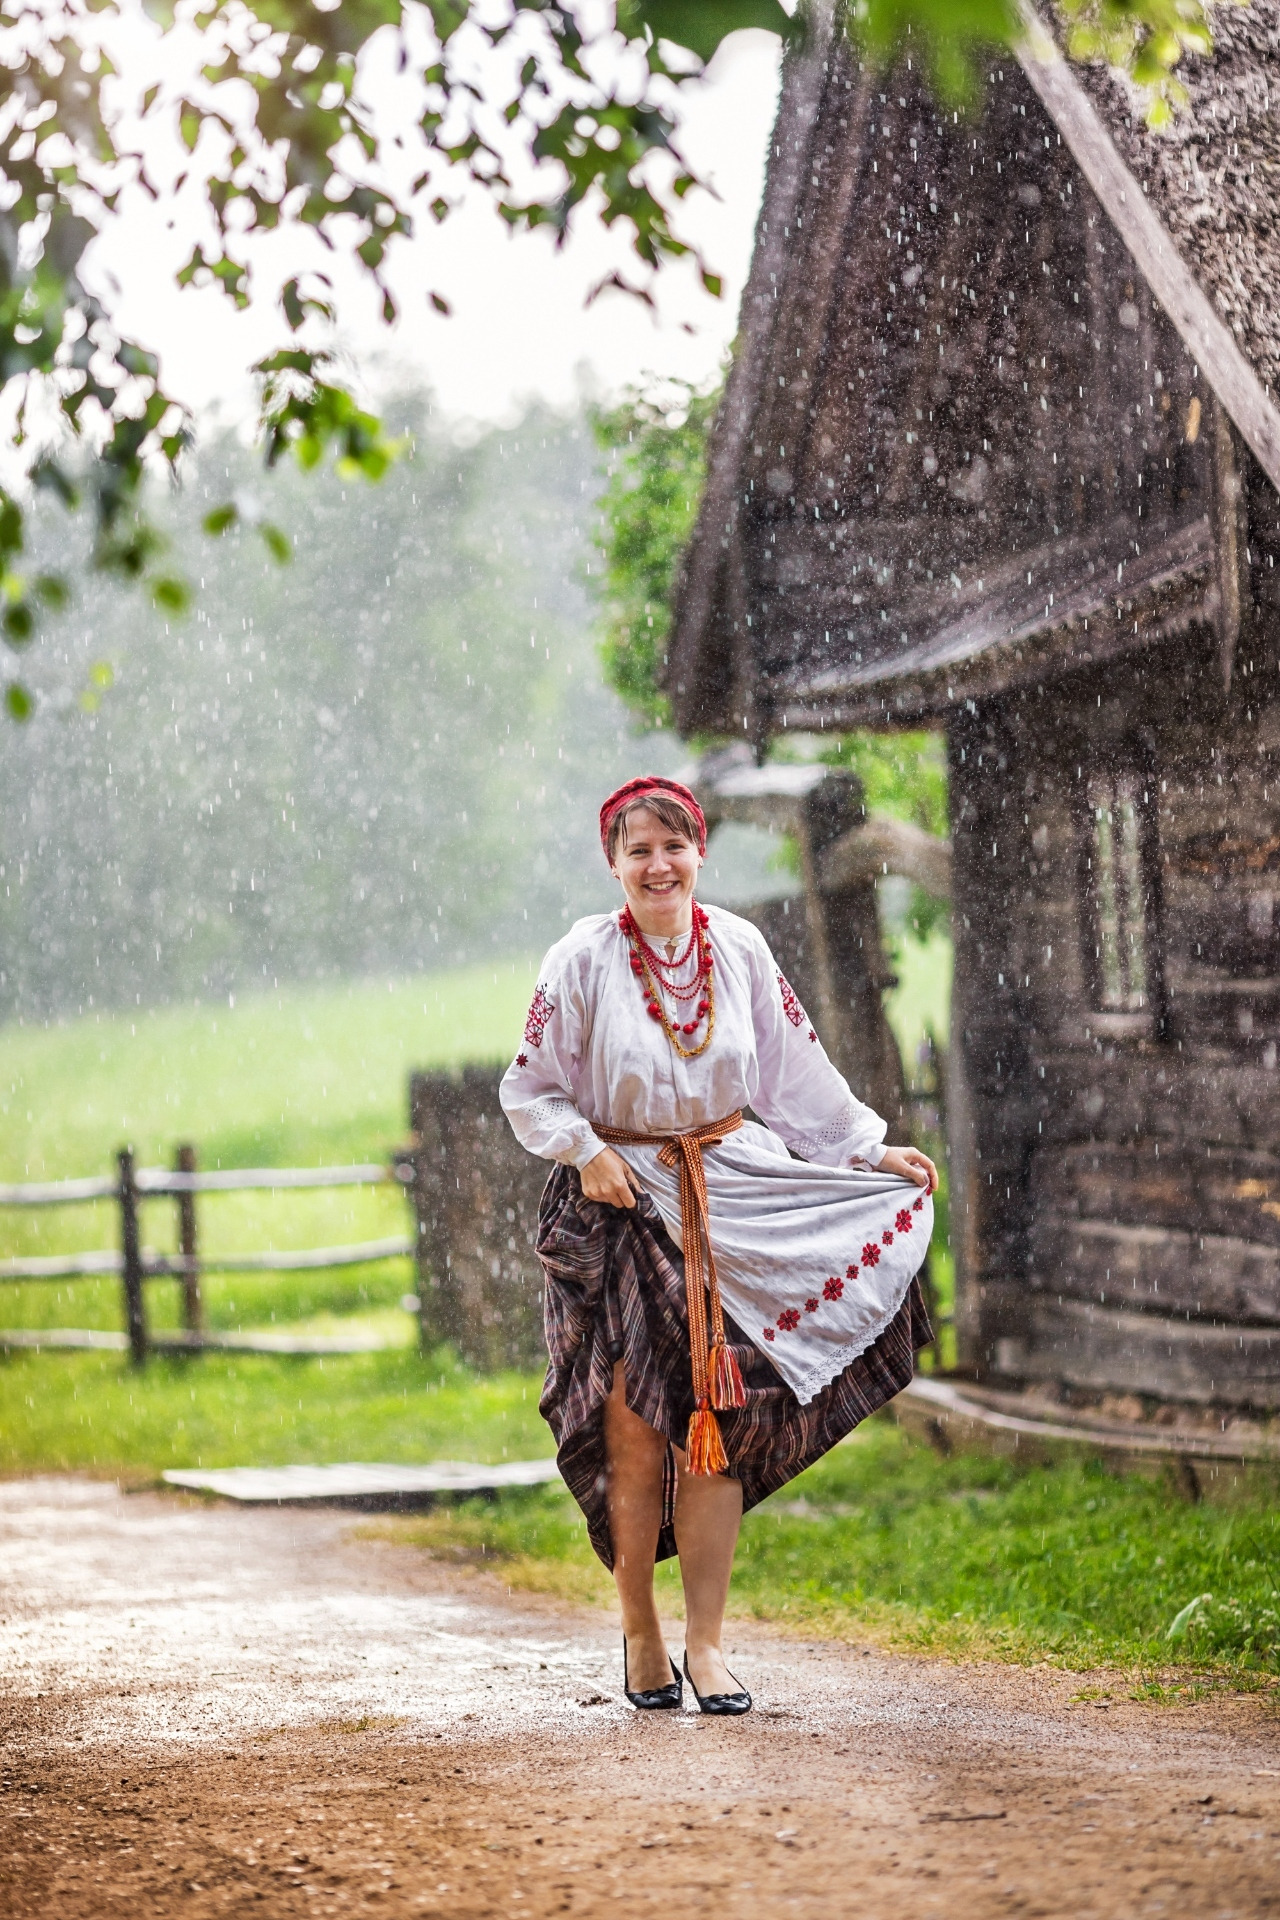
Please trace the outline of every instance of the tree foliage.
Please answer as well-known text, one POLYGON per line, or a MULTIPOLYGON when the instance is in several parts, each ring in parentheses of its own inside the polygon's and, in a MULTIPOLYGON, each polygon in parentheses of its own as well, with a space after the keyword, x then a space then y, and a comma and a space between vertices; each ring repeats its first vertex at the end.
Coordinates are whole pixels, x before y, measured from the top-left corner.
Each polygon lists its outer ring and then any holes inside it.
POLYGON ((693 524, 704 483, 707 435, 718 397, 676 380, 653 389, 632 388, 615 408, 596 410, 593 421, 597 442, 605 455, 606 485, 598 500, 603 520, 601 543, 603 573, 594 576, 604 630, 600 649, 607 679, 648 727, 669 723, 669 702, 661 686, 676 568, 693 524))
MULTIPOLYGON (((776 0, 616 0, 615 8, 552 0, 184 0, 145 7, 159 34, 184 34, 200 52, 184 74, 161 58, 145 81, 117 53, 138 10, 131 0, 0 0, 0 382, 26 478, 0 490, 0 633, 16 649, 33 638, 41 611, 66 596, 66 581, 24 573, 25 509, 32 486, 92 515, 92 563, 146 583, 160 606, 178 611, 187 593, 141 509, 140 482, 149 463, 176 468, 192 430, 147 344, 127 338, 81 276, 85 250, 131 192, 169 203, 195 238, 178 280, 218 285, 235 307, 263 297, 279 312, 281 344, 259 362, 266 455, 315 465, 334 453, 346 471, 378 478, 394 453, 375 417, 362 411, 338 376, 333 356, 334 286, 324 271, 295 272, 264 288, 253 285, 254 242, 284 229, 313 235, 325 252, 352 260, 377 290, 388 323, 397 315, 386 270, 389 252, 449 218, 464 185, 483 193, 514 230, 550 229, 561 243, 579 217, 596 218, 626 234, 639 276, 611 275, 608 284, 649 298, 648 278, 672 261, 690 258, 713 293, 720 281, 679 232, 678 207, 698 181, 677 147, 675 98, 732 30, 760 26, 789 37, 804 30, 776 0), (391 47, 399 73, 417 89, 413 130, 391 125, 366 84, 374 44, 391 47), (156 130, 166 131, 174 165, 166 173, 154 159, 156 130)), ((972 93, 975 50, 1020 31, 1012 0, 841 0, 850 30, 871 58, 888 59, 910 36, 945 93, 972 93)), ((1208 44, 1203 0, 1063 0, 1077 52, 1120 60, 1167 101, 1183 48, 1208 44)), ((229 531, 240 512, 232 500, 210 508, 209 529, 229 531)), ((29 711, 30 694, 15 683, 6 694, 10 713, 29 711)), ((288 551, 275 528, 259 528, 271 551, 288 551)))

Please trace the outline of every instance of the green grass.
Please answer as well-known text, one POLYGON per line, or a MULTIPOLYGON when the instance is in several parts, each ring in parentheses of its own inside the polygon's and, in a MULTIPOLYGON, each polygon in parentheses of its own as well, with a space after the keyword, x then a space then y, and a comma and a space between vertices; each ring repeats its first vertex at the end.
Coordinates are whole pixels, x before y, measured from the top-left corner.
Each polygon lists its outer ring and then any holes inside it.
POLYGON ((897 942, 892 957, 898 984, 884 997, 887 1016, 909 1070, 926 1031, 931 1031, 938 1045, 945 1048, 948 1043, 953 950, 950 936, 936 930, 926 942, 907 937, 897 942))
POLYGON ((0 1030, 0 1180, 38 1180, 107 1171, 115 1148, 130 1142, 146 1163, 165 1161, 178 1140, 195 1140, 207 1166, 313 1164, 374 1157, 406 1130, 406 1079, 411 1068, 442 1068, 506 1058, 519 1036, 536 971, 532 957, 390 981, 357 981, 334 987, 282 989, 225 1004, 94 1015, 33 1027, 12 1024, 0 1030))
MULTIPOLYGON (((730 1599, 736 1614, 919 1652, 1128 1670, 1150 1697, 1181 1697, 1197 1678, 1265 1686, 1280 1673, 1280 1512, 1261 1486, 1225 1507, 1189 1507, 1157 1481, 1115 1478, 1095 1464, 1030 1468, 972 1453, 941 1460, 881 1416, 745 1519, 730 1599), (1168 1628, 1189 1599, 1212 1594, 1183 1638, 1167 1639, 1168 1628)), ((484 1557, 513 1585, 603 1598, 610 1584, 593 1559, 575 1508, 554 1487, 377 1526, 443 1557, 484 1557)), ((678 1574, 671 1563, 658 1573, 664 1607, 679 1611, 678 1574)))
POLYGON ((218 1354, 149 1361, 144 1374, 133 1373, 120 1355, 90 1353, 15 1354, 0 1362, 0 1473, 86 1470, 144 1484, 166 1467, 320 1463, 347 1460, 422 1462, 441 1457, 487 1461, 545 1456, 553 1447, 537 1411, 538 1383, 515 1373, 478 1378, 444 1353, 424 1357, 413 1349, 310 1359, 218 1354))
MULTIPOLYGON (((298 988, 239 999, 236 1004, 96 1015, 34 1028, 12 1025, 0 1031, 0 1180, 37 1180, 109 1172, 117 1146, 132 1143, 142 1164, 170 1164, 177 1142, 194 1141, 203 1167, 339 1164, 382 1159, 407 1132, 407 1079, 411 1070, 502 1060, 514 1050, 532 989, 534 962, 510 960, 402 981, 368 981, 321 989, 298 988)), ((205 1254, 332 1245, 407 1232, 406 1204, 395 1189, 369 1188, 275 1194, 264 1192, 205 1197, 200 1202, 201 1244, 205 1254)), ((336 1315, 389 1313, 414 1280, 409 1261, 309 1275, 227 1275, 205 1280, 207 1318, 215 1329, 284 1324, 324 1329, 336 1315)), ((117 1328, 123 1323, 116 1282, 78 1281, 0 1287, 0 1322, 7 1326, 117 1328)), ((117 1209, 105 1204, 0 1213, 0 1254, 45 1254, 117 1245, 117 1209)), ((142 1205, 144 1241, 160 1251, 175 1248, 176 1220, 172 1202, 153 1200, 142 1205)), ((150 1321, 158 1330, 178 1324, 178 1288, 160 1281, 148 1287, 150 1321)))

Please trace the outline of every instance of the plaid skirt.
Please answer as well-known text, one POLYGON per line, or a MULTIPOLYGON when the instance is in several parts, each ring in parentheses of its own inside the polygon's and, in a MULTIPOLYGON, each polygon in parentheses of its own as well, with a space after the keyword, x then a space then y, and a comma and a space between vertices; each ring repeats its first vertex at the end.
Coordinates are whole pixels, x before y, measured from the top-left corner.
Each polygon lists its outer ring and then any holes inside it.
MULTIPOLYGON (((682 1446, 693 1406, 683 1259, 647 1193, 630 1212, 584 1199, 577 1170, 557 1165, 542 1195, 537 1252, 545 1275, 544 1314, 549 1363, 539 1409, 555 1435, 560 1472, 584 1513, 592 1546, 607 1568, 614 1564, 608 1522, 603 1412, 617 1360, 624 1364, 627 1405, 651 1427, 682 1446)), ((732 1476, 741 1480, 745 1512, 810 1466, 870 1414, 893 1398, 913 1378, 915 1353, 934 1339, 918 1280, 913 1280, 898 1314, 878 1339, 804 1407, 766 1359, 726 1315, 726 1332, 737 1357, 747 1391, 746 1406, 718 1414, 732 1476)), ((675 1463, 670 1444, 667 1450, 659 1560, 676 1554, 674 1531, 675 1463)))

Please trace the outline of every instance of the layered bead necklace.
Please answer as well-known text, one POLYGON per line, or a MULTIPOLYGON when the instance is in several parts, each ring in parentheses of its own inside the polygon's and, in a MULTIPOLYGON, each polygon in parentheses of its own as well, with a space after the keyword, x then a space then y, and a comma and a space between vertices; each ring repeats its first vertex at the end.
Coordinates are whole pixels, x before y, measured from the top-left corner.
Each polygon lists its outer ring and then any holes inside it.
POLYGON ((655 951, 641 932, 629 908, 624 908, 619 923, 631 946, 630 967, 640 983, 648 1014, 661 1024, 676 1053, 685 1060, 698 1057, 710 1045, 715 1023, 713 957, 708 935, 708 916, 695 900, 692 907, 693 925, 687 946, 680 955, 668 960, 655 951), (696 953, 697 965, 692 982, 677 986, 676 977, 696 953), (705 1035, 697 1045, 686 1044, 697 1032, 704 1018, 707 1023, 705 1035), (662 998, 664 994, 675 1004, 676 1019, 669 1018, 662 998))

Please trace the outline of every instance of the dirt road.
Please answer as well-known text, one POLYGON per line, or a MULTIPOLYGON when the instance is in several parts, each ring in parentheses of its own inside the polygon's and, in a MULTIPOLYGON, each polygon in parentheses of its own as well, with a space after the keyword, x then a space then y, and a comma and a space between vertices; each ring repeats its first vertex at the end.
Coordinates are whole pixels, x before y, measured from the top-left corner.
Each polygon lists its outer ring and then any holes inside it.
POLYGON ((731 1662, 757 1693, 758 1711, 738 1722, 631 1713, 620 1699, 617 1636, 607 1617, 505 1596, 497 1582, 452 1574, 401 1548, 352 1539, 351 1518, 331 1513, 237 1512, 75 1480, 0 1483, 0 1709, 5 1772, 0 1800, 0 1915, 293 1915, 687 1915, 900 1917, 1179 1915, 1180 1920, 1237 1920, 1280 1912, 1280 1714, 1256 1698, 1178 1709, 1072 1703, 1081 1679, 1054 1671, 945 1666, 735 1630, 731 1662))

